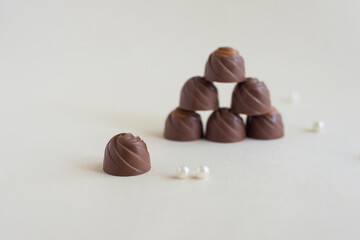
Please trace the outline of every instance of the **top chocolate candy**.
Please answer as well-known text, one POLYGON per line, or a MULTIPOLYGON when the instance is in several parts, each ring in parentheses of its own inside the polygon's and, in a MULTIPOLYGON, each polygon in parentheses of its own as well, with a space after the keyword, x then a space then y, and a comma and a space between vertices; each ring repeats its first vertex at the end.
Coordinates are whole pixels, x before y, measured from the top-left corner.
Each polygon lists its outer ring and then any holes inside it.
POLYGON ((240 56, 238 51, 230 47, 220 47, 210 55, 205 68, 205 79, 211 81, 228 83, 233 82, 241 82, 245 81, 245 74, 244 59, 240 56))

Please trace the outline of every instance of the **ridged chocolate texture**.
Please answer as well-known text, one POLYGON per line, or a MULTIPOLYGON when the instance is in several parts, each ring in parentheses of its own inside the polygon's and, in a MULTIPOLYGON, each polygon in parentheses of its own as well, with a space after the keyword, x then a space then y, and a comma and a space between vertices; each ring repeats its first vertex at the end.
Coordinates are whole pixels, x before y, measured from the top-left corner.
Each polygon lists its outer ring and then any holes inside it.
POLYGON ((227 143, 230 142, 235 142, 240 141, 244 139, 246 135, 245 131, 245 127, 242 118, 227 108, 220 108, 212 113, 209 118, 207 123, 206 134, 206 138, 211 141, 227 143))
POLYGON ((134 137, 131 133, 122 133, 113 137, 106 146, 104 159, 103 166, 103 170, 107 173, 112 175, 121 176, 133 176, 142 174, 148 172, 151 168, 150 160, 150 156, 145 142, 138 137, 134 137))
POLYGON ((201 77, 193 77, 186 82, 183 87, 181 92, 180 103, 180 108, 183 109, 192 111, 201 110, 212 110, 217 109, 219 105, 217 88, 215 86, 212 82, 208 81, 201 77))
POLYGON ((221 47, 215 51, 210 55, 205 68, 205 79, 210 81, 221 82, 240 82, 245 81, 245 74, 244 59, 239 55, 238 51, 232 48, 228 47, 221 47))
POLYGON ((249 116, 247 117, 247 121, 246 128, 247 136, 251 138, 268 140, 269 139, 275 139, 280 138, 284 136, 284 129, 281 114, 277 112, 276 108, 272 108, 272 110, 268 113, 264 115, 258 116, 249 116))
POLYGON ((203 136, 202 124, 200 115, 195 112, 191 111, 184 110, 177 108, 168 115, 165 125, 164 137, 171 140, 180 141, 189 141, 199 139, 203 136))
POLYGON ((266 114, 267 112, 271 111, 271 105, 270 94, 268 89, 264 83, 255 78, 247 78, 245 82, 237 84, 233 92, 232 98, 232 102, 231 107, 235 113, 240 114, 246 114, 251 116, 260 115, 266 114))

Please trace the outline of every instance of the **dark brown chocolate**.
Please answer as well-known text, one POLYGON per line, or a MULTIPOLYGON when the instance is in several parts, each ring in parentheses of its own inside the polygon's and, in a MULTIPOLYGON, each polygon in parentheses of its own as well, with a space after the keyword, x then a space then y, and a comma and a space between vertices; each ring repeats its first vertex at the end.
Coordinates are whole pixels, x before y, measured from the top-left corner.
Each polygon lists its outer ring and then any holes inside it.
POLYGON ((210 55, 205 68, 205 79, 210 81, 221 82, 240 82, 245 81, 245 74, 244 59, 240 56, 238 51, 230 47, 221 47, 215 51, 210 55))
POLYGON ((117 176, 133 176, 142 174, 148 172, 151 168, 150 160, 150 156, 146 145, 144 141, 139 137, 135 137, 130 133, 122 133, 113 137, 106 146, 104 160, 103 165, 103 169, 106 173, 117 176))
POLYGON ((280 138, 284 136, 284 129, 281 114, 274 108, 272 108, 271 111, 264 115, 256 116, 248 116, 247 119, 246 130, 247 136, 251 138, 267 140, 280 138))
POLYGON ((271 110, 271 105, 270 94, 268 89, 264 83, 255 78, 247 78, 245 82, 237 84, 233 92, 232 98, 232 102, 231 107, 235 113, 240 114, 244 114, 252 116, 265 114, 271 110))
POLYGON ((214 110, 219 107, 218 96, 217 88, 215 86, 212 82, 208 81, 201 77, 193 77, 186 82, 183 87, 181 92, 180 103, 180 108, 186 110, 194 111, 201 110, 214 110))
POLYGON ((180 141, 189 141, 198 139, 202 138, 203 134, 202 124, 200 115, 193 111, 189 111, 178 108, 169 114, 167 119, 165 125, 164 137, 171 140, 180 141))
POLYGON ((225 143, 232 142, 236 142, 240 141, 244 139, 246 135, 245 131, 245 127, 242 118, 231 110, 227 108, 220 108, 212 113, 209 118, 207 123, 206 132, 206 139, 217 142, 221 142, 225 143))

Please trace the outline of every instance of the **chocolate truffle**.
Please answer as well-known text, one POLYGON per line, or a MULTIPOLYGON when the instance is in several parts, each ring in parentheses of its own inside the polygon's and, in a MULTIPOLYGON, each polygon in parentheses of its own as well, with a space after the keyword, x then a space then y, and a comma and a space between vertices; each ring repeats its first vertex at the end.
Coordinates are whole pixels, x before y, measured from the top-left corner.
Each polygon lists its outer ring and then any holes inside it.
POLYGON ((113 137, 108 143, 106 147, 103 165, 103 169, 106 173, 117 176, 133 176, 142 174, 148 172, 151 168, 150 160, 150 156, 146 146, 145 142, 138 137, 134 137, 131 133, 122 133, 113 137))
POLYGON ((220 47, 210 55, 205 68, 205 79, 210 81, 221 82, 240 82, 245 81, 245 72, 244 61, 242 57, 240 56, 238 51, 230 47, 220 47))
POLYGON ((248 116, 247 118, 246 131, 248 137, 258 139, 264 139, 264 140, 280 138, 284 136, 284 129, 281 114, 274 108, 272 108, 271 111, 264 115, 256 116, 248 116))
POLYGON ((232 102, 231 107, 235 113, 240 114, 246 114, 251 116, 260 115, 266 114, 267 112, 271 111, 271 105, 270 94, 268 89, 264 83, 255 78, 247 78, 245 82, 237 84, 233 92, 232 98, 232 102))
POLYGON ((201 77, 193 77, 186 82, 183 87, 181 92, 180 103, 180 108, 186 110, 194 111, 199 110, 213 110, 217 109, 219 105, 218 100, 218 93, 216 88, 212 82, 208 81, 201 77))
POLYGON ((184 110, 179 108, 177 108, 168 115, 165 125, 164 137, 171 140, 180 141, 189 141, 199 139, 203 136, 202 124, 200 115, 195 112, 191 111, 184 110))
POLYGON ((244 139, 246 135, 245 131, 245 127, 242 118, 231 110, 227 108, 220 108, 212 113, 209 118, 207 123, 206 132, 206 138, 211 141, 227 143, 230 142, 235 142, 240 141, 244 139))

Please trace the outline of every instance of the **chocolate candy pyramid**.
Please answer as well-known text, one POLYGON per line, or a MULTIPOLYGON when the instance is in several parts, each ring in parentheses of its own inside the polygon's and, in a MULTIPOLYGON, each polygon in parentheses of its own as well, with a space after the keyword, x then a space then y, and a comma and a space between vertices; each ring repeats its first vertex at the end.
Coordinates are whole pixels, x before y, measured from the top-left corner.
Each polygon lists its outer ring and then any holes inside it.
POLYGON ((211 141, 227 143, 241 141, 247 137, 258 139, 274 139, 284 137, 284 129, 280 113, 271 105, 270 94, 268 89, 264 83, 255 78, 246 78, 245 73, 244 60, 240 55, 238 51, 229 47, 221 47, 211 54, 206 64, 204 77, 197 76, 190 79, 185 83, 181 91, 180 102, 179 107, 174 110, 168 115, 165 126, 164 137, 171 140, 180 141, 189 141, 204 138, 211 141), (216 86, 212 82, 231 83, 236 83, 232 96, 231 104, 231 108, 219 108, 218 94, 216 86), (207 121, 206 130, 206 134, 203 134, 203 128, 200 115, 195 111, 214 110, 207 121), (246 127, 240 114, 247 115, 246 127))

